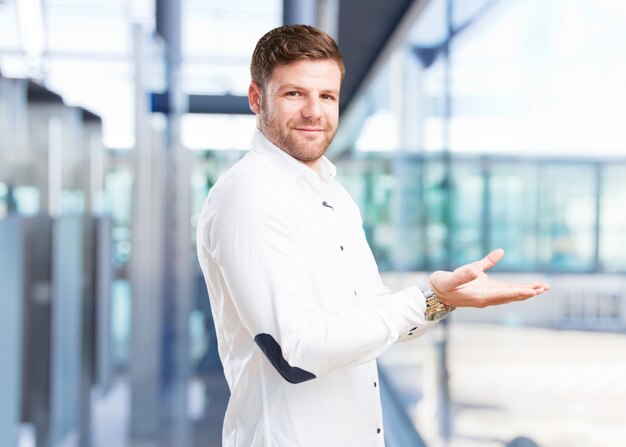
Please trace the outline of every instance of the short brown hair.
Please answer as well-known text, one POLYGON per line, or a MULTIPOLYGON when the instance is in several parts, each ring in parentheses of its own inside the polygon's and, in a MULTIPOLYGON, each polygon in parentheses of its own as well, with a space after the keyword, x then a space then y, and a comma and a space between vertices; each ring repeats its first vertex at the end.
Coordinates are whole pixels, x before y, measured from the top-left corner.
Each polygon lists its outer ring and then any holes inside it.
POLYGON ((259 87, 263 89, 267 80, 271 75, 275 67, 279 65, 285 65, 298 60, 307 59, 331 59, 336 61, 340 69, 342 80, 345 72, 344 61, 337 44, 331 36, 326 33, 308 25, 285 25, 273 29, 260 38, 253 53, 250 68, 251 78, 259 87))

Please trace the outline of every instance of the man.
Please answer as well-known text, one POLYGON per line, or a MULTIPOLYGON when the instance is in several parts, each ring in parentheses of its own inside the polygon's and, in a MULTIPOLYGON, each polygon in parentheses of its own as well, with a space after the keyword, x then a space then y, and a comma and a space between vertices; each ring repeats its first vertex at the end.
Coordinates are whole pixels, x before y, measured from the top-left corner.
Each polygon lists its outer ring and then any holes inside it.
POLYGON ((342 57, 333 38, 309 26, 297 25, 275 28, 260 39, 252 57, 249 103, 258 120, 251 152, 220 178, 205 201, 199 220, 197 238, 198 256, 207 282, 224 370, 231 394, 223 428, 223 446, 262 446, 361 447, 385 445, 375 359, 395 342, 420 336, 454 307, 469 306, 481 307, 529 298, 548 290, 546 284, 508 285, 491 280, 483 271, 497 263, 504 253, 498 249, 483 259, 450 272, 434 272, 429 279, 432 290, 424 294, 416 286, 393 293, 384 286, 365 238, 358 207, 335 179, 335 167, 323 156, 337 129, 340 86, 344 72, 342 57))

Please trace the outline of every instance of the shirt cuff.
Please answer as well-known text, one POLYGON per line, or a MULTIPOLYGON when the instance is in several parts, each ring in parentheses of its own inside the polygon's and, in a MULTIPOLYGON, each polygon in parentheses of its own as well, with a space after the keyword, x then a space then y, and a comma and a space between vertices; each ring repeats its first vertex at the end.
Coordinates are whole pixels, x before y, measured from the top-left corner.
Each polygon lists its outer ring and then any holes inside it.
POLYGON ((419 337, 428 331, 437 324, 437 321, 428 321, 425 319, 426 303, 423 292, 416 286, 412 286, 400 292, 404 295, 402 298, 408 300, 412 305, 412 315, 408 316, 408 321, 409 325, 407 329, 402 330, 399 335, 397 341, 402 342, 412 340, 419 337))

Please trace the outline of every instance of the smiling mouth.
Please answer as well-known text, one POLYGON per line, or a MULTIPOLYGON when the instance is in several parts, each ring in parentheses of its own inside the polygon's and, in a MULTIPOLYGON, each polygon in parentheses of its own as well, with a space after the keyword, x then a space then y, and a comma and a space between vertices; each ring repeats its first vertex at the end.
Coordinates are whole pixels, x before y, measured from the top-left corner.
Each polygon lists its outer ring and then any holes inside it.
POLYGON ((295 130, 305 132, 322 132, 323 130, 324 129, 312 128, 295 128, 295 130))

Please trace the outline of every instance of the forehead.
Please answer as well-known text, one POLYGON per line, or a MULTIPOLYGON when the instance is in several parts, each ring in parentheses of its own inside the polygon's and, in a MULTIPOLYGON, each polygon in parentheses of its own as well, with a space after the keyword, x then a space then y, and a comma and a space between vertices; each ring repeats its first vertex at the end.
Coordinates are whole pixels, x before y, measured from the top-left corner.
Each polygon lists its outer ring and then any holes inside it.
POLYGON ((341 82, 341 71, 337 62, 332 59, 303 59, 286 64, 276 66, 268 79, 268 84, 272 84, 273 88, 279 88, 284 85, 293 84, 300 84, 304 87, 309 85, 339 90, 341 82))

